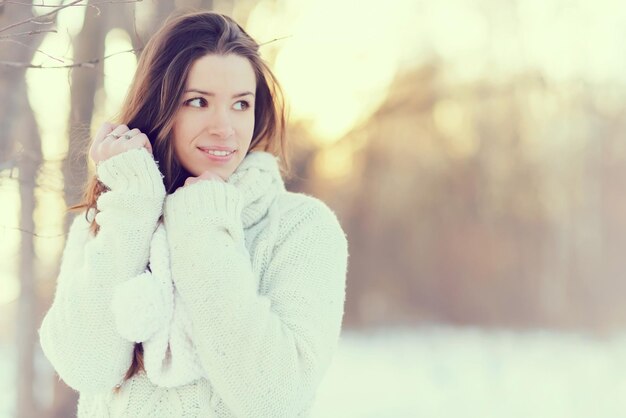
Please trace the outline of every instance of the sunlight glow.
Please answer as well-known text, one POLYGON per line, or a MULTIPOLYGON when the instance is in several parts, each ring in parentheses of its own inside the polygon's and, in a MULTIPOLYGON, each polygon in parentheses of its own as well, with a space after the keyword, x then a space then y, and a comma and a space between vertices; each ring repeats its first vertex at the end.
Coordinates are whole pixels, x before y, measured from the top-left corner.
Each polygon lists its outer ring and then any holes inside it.
MULTIPOLYGON (((68 128, 71 96, 69 87, 71 76, 69 68, 60 69, 29 69, 26 74, 28 97, 39 127, 44 162, 38 172, 35 192, 36 204, 33 216, 36 233, 43 236, 61 234, 63 230, 62 217, 64 209, 62 163, 68 152, 68 128)), ((73 52, 70 37, 66 34, 49 33, 46 37, 40 49, 57 57, 63 57, 66 65, 71 62, 73 52)), ((52 239, 35 237, 34 242, 34 249, 37 260, 45 265, 57 262, 62 249, 63 237, 52 239)), ((32 62, 44 65, 63 65, 37 53, 32 62)), ((63 9, 71 14, 65 16, 78 16, 74 10, 63 9)))
MULTIPOLYGON (((69 69, 65 68, 59 69, 45 69, 29 68, 25 74, 29 102, 35 116, 41 137, 43 159, 48 160, 61 160, 68 152, 67 130, 70 102, 69 81, 69 69)), ((36 65, 55 66, 69 64, 72 58, 72 51, 70 38, 65 34, 50 33, 45 37, 40 49, 55 57, 63 59, 64 62, 58 62, 40 53, 36 53, 31 62, 36 65)))
POLYGON ((354 151, 350 142, 344 141, 331 146, 322 148, 315 156, 313 167, 316 176, 323 180, 334 180, 344 178, 353 172, 353 159, 354 151))
POLYGON ((41 237, 34 237, 34 250, 38 263, 45 267, 58 263, 65 241, 63 235, 63 214, 66 208, 63 192, 62 162, 56 162, 45 163, 39 171, 36 182, 38 186, 35 190, 36 204, 33 214, 36 232, 41 237))
MULTIPOLYGON (((72 36, 78 35, 81 31, 84 23, 85 13, 87 7, 83 6, 72 6, 61 10, 58 14, 57 19, 57 26, 63 28, 72 36)), ((70 2, 70 0, 66 0, 62 3, 66 4, 70 2)))
MULTIPOLYGON (((94 99, 94 111, 90 128, 92 133, 96 132, 103 122, 115 119, 119 113, 131 82, 137 65, 137 59, 134 53, 130 52, 126 52, 111 56, 104 61, 104 86, 96 91, 94 99)), ((105 56, 119 52, 126 51, 130 51, 132 48, 131 40, 127 32, 119 29, 113 29, 107 34, 105 42, 105 56)), ((93 171, 93 166, 89 159, 89 169, 93 171)))
MULTIPOLYGON (((105 109, 105 113, 110 116, 118 113, 122 105, 136 68, 137 60, 134 53, 128 52, 111 56, 104 61, 104 89, 106 94, 105 109)), ((105 41, 105 56, 124 51, 128 51, 133 48, 131 40, 127 32, 120 29, 112 29, 107 35, 105 41)))
POLYGON ((36 16, 40 16, 44 14, 48 13, 53 9, 49 6, 57 6, 61 4, 63 0, 47 0, 49 1, 38 2, 34 2, 32 3, 40 4, 44 4, 48 7, 41 7, 33 6, 32 9, 34 15, 36 16))
POLYGON ((267 2, 260 3, 250 17, 248 23, 254 36, 260 39, 271 39, 283 36, 291 36, 282 41, 275 65, 276 73, 290 99, 292 121, 308 121, 316 138, 322 143, 332 143, 370 116, 385 99, 387 90, 397 70, 399 45, 396 40, 400 35, 398 29, 393 29, 393 15, 401 11, 397 8, 381 8, 379 2, 368 0, 355 3, 326 0, 311 2, 301 0, 287 3, 284 9, 275 13, 267 2), (266 18, 272 15, 276 25, 267 25, 266 18))
POLYGON ((8 273, 3 269, 0 273, 0 306, 10 303, 17 299, 20 293, 20 285, 15 273, 8 273))
POLYGON ((478 149, 478 139, 474 133, 475 130, 471 124, 472 119, 466 106, 449 99, 444 99, 437 102, 433 111, 433 116, 436 127, 443 134, 446 139, 446 149, 452 157, 466 158, 474 154, 478 149))

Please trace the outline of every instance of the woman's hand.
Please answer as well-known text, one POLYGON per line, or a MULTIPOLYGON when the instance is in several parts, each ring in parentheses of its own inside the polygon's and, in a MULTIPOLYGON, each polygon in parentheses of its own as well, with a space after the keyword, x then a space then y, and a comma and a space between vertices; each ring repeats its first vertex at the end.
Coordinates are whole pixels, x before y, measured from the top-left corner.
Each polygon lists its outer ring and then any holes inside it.
POLYGON ((219 175, 212 173, 208 170, 203 172, 200 176, 194 177, 188 177, 185 181, 184 185, 182 186, 184 187, 197 182, 201 180, 214 180, 218 181, 225 182, 219 175))
POLYGON ((89 155, 96 164, 123 152, 132 149, 144 147, 152 154, 152 149, 151 144, 147 136, 138 129, 134 129, 130 130, 126 125, 115 125, 105 121, 98 131, 94 139, 90 148, 89 155))

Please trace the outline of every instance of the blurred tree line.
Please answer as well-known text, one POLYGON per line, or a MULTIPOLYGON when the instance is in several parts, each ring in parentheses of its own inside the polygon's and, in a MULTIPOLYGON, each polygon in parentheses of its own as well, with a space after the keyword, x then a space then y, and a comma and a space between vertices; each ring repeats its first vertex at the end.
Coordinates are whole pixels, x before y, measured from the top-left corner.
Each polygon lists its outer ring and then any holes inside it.
MULTIPOLYGON (((617 298, 625 291, 621 253, 626 235, 626 199, 622 190, 626 176, 624 104, 604 100, 615 95, 611 86, 600 87, 583 82, 555 84, 530 71, 503 82, 484 81, 461 84, 449 81, 443 63, 435 62, 399 73, 380 109, 336 143, 324 147, 316 145, 304 123, 290 124, 288 134, 292 143, 294 176, 287 188, 321 197, 336 211, 348 236, 350 249, 345 328, 438 322, 492 326, 574 328, 601 331, 625 326, 626 310, 617 298)), ((0 1, 0 143, 0 179, 17 175, 21 203, 19 265, 21 292, 16 306, 0 307, 5 310, 15 308, 18 361, 17 417, 65 417, 74 414, 76 394, 54 378, 53 405, 41 411, 33 393, 35 374, 33 359, 37 344, 36 329, 53 298, 57 271, 37 272, 33 215, 36 203, 37 177, 48 162, 43 161, 38 127, 27 98, 24 74, 49 28, 54 27, 56 13, 10 28, 14 24, 32 19, 32 7, 0 1)), ((86 7, 83 29, 73 40, 73 62, 70 81, 69 152, 57 174, 62 180, 62 192, 67 206, 78 202, 87 173, 85 157, 98 89, 103 85, 104 38, 112 28, 121 28, 130 34, 137 52, 175 6, 213 9, 232 14, 237 4, 235 19, 245 23, 255 1, 231 1, 170 1, 155 1, 147 29, 138 34, 135 19, 136 2, 90 2, 98 7, 86 7)), ((275 51, 270 46, 265 56, 271 62, 275 51)))
POLYGON ((351 256, 346 321, 353 326, 438 323, 524 328, 547 327, 603 332, 616 330, 626 325, 626 309, 619 299, 626 289, 622 275, 625 267, 621 253, 626 243, 626 146, 622 138, 626 127, 624 103, 613 100, 612 86, 595 86, 584 83, 548 84, 541 74, 529 71, 504 82, 450 83, 438 62, 399 74, 383 106, 370 118, 325 153, 350 151, 354 170, 343 176, 324 178, 312 177, 312 191, 339 209, 350 240, 351 256))

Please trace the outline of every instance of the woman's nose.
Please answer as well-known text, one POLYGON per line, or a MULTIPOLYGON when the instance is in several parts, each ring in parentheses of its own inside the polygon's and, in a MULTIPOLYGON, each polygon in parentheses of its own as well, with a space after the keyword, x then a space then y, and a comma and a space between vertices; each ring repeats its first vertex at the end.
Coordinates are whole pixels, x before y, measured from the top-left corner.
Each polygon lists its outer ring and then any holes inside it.
POLYGON ((220 138, 220 139, 224 139, 230 137, 234 133, 234 129, 231 121, 227 111, 222 111, 216 110, 210 118, 209 125, 209 130, 211 134, 220 138))

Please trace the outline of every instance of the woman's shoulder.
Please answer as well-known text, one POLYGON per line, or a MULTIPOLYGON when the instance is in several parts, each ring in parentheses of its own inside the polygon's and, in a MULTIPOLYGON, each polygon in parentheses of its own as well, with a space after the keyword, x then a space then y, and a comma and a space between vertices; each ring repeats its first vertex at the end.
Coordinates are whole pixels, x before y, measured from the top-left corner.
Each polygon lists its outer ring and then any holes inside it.
POLYGON ((88 209, 84 209, 80 211, 74 212, 69 215, 71 220, 71 227, 77 226, 75 227, 80 228, 87 226, 89 226, 94 219, 96 214, 96 209, 92 207, 88 209))
POLYGON ((336 214, 325 202, 318 198, 304 193, 286 191, 278 196, 274 203, 278 209, 280 228, 283 236, 291 231, 305 227, 330 227, 343 233, 339 220, 336 214))
POLYGON ((72 236, 76 236, 78 235, 87 238, 90 230, 91 224, 95 216, 95 208, 90 208, 90 209, 72 213, 68 215, 70 219, 70 224, 68 233, 72 236))
POLYGON ((301 192, 296 192, 286 191, 278 195, 274 203, 279 209, 279 213, 282 215, 281 218, 287 217, 291 217, 298 214, 314 212, 327 213, 325 214, 336 216, 333 211, 325 202, 318 198, 301 192))

